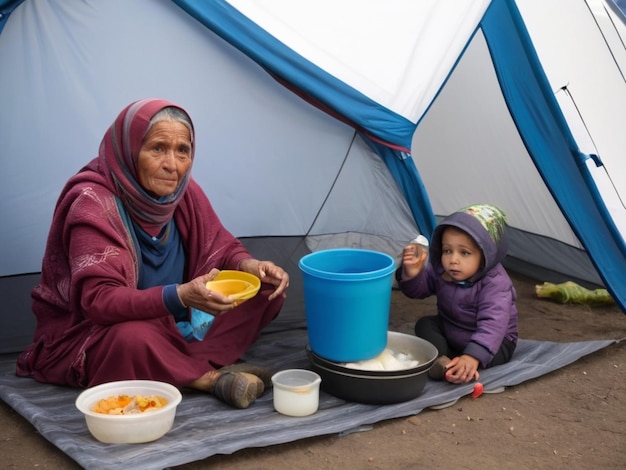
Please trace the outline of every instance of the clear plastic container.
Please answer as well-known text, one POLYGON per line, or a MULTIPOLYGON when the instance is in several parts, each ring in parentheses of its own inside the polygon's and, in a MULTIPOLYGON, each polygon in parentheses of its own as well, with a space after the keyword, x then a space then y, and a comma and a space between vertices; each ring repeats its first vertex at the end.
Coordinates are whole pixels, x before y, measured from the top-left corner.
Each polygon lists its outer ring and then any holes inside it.
POLYGON ((272 379, 273 389, 273 401, 275 410, 284 415, 298 417, 308 416, 313 414, 318 410, 319 402, 319 390, 321 381, 321 377, 316 373, 312 371, 304 369, 287 369, 279 372, 273 375, 272 379))

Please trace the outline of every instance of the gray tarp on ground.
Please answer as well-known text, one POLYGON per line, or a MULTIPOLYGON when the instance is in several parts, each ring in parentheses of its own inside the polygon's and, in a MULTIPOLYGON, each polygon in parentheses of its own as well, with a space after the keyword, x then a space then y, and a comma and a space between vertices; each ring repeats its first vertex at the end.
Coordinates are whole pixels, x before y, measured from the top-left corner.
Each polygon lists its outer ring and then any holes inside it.
MULTIPOLYGON (((319 412, 309 417, 295 418, 282 416, 274 411, 271 392, 267 393, 246 410, 233 409, 204 394, 185 393, 177 412, 173 429, 161 439, 152 443, 131 445, 104 445, 91 437, 82 416, 73 405, 80 391, 62 387, 40 384, 30 379, 17 378, 14 373, 15 355, 0 360, 0 397, 30 422, 46 438, 86 469, 112 469, 117 468, 160 469, 196 461, 218 454, 230 454, 244 448, 268 446, 320 435, 342 433, 384 420, 417 414, 426 408, 449 402, 472 392, 472 385, 457 386, 440 382, 428 381, 421 396, 405 403, 381 406, 351 403, 321 392, 319 412)), ((521 340, 511 363, 481 372, 481 379, 486 391, 505 386, 512 386, 548 373, 569 364, 586 355, 618 342, 613 340, 561 343, 521 340)), ((307 342, 306 329, 264 335, 246 356, 246 360, 278 369, 309 367, 305 349, 307 342)))

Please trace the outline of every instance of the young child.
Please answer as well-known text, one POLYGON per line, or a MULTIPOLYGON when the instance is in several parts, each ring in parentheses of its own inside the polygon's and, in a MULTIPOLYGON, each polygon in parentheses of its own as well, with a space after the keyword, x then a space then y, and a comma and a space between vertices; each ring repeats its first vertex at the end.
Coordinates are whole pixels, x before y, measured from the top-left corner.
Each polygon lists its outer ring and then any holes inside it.
POLYGON ((518 316, 516 306, 516 291, 501 262, 509 249, 505 214, 499 209, 490 205, 475 205, 460 210, 444 219, 435 229, 430 246, 430 259, 425 249, 416 244, 410 244, 403 249, 402 264, 396 274, 400 290, 407 296, 413 298, 425 298, 435 294, 437 298, 437 315, 421 317, 415 324, 415 335, 426 339, 437 348, 439 356, 429 371, 431 378, 439 380, 445 379, 451 383, 462 384, 479 378, 478 369, 503 364, 510 360, 518 340, 518 316))

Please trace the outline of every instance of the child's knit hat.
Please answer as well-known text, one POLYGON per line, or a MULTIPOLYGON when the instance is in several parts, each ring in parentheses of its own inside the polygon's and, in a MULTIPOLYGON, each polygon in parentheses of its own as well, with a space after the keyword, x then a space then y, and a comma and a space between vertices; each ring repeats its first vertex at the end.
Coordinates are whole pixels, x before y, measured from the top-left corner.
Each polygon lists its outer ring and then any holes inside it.
POLYGON ((505 235, 507 220, 505 213, 500 209, 492 205, 484 204, 477 204, 469 206, 458 211, 468 214, 477 219, 488 233, 497 245, 505 235))

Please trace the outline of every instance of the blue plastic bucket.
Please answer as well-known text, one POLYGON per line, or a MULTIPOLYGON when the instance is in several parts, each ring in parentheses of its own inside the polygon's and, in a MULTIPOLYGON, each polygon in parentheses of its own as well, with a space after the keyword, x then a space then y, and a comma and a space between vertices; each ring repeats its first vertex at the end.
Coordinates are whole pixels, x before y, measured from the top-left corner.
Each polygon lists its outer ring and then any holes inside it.
POLYGON ((299 267, 303 273, 305 310, 310 348, 313 352, 322 357, 335 362, 350 362, 370 359, 381 353, 386 347, 393 276, 396 267, 394 259, 389 255, 374 251, 358 249, 330 249, 312 253, 301 258, 299 262, 299 267))

